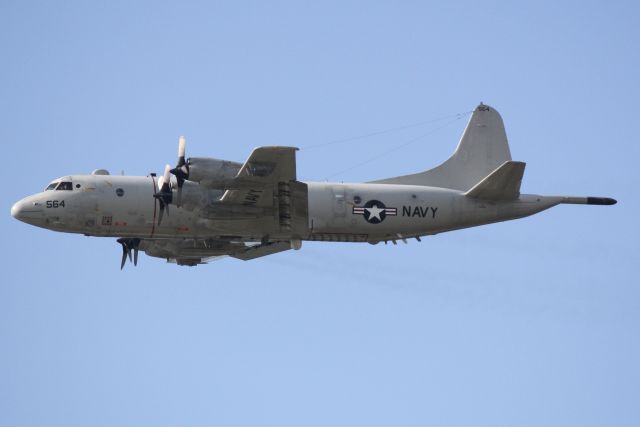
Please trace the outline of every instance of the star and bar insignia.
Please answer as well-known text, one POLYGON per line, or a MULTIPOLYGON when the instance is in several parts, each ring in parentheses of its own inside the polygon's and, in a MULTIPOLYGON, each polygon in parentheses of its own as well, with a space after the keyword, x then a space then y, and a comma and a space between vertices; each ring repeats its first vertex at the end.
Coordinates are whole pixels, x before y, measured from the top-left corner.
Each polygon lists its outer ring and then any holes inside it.
POLYGON ((378 224, 382 222, 387 216, 397 216, 397 208, 388 208, 381 202, 377 200, 369 200, 364 206, 360 207, 354 206, 352 210, 352 214, 357 215, 363 215, 366 221, 372 224, 378 224))

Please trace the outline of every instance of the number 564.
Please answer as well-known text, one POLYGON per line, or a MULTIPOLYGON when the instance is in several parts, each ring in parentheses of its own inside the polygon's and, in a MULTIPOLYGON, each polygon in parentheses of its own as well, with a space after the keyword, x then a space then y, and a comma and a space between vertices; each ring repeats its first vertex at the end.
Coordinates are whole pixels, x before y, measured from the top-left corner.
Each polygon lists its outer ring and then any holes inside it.
POLYGON ((63 199, 62 201, 55 200, 51 201, 46 201, 46 207, 48 208, 52 208, 65 207, 65 203, 63 199))

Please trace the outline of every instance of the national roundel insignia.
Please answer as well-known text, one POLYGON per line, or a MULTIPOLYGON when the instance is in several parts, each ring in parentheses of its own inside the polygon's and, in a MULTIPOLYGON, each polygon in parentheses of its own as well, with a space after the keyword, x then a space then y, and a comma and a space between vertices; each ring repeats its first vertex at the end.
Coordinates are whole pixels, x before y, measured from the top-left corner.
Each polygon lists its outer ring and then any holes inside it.
POLYGON ((393 216, 397 215, 397 208, 387 208, 383 202, 376 200, 370 200, 361 207, 353 207, 352 213, 358 215, 363 215, 366 221, 372 224, 377 224, 381 223, 385 219, 387 215, 393 216))

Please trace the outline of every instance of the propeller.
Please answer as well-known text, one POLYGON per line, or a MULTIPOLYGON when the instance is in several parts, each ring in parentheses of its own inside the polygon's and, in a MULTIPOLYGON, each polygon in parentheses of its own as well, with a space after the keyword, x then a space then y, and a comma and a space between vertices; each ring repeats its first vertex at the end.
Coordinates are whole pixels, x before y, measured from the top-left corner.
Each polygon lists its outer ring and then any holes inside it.
POLYGON ((179 137, 178 158, 178 163, 174 168, 170 170, 170 173, 176 176, 178 189, 177 194, 177 206, 181 205, 182 188, 185 180, 189 179, 189 166, 185 159, 186 144, 186 140, 184 136, 179 137))
POLYGON ((139 246, 142 239, 136 238, 120 238, 116 241, 122 245, 122 249, 121 270, 122 270, 126 262, 126 260, 128 257, 130 262, 133 262, 134 266, 137 266, 139 246), (132 251, 133 253, 133 261, 132 258, 132 251))
POLYGON ((171 167, 168 165, 166 165, 164 174, 158 181, 158 192, 155 193, 153 197, 157 199, 160 206, 160 210, 158 222, 158 226, 160 226, 163 216, 165 208, 169 216, 169 205, 173 199, 173 194, 170 181, 171 167))

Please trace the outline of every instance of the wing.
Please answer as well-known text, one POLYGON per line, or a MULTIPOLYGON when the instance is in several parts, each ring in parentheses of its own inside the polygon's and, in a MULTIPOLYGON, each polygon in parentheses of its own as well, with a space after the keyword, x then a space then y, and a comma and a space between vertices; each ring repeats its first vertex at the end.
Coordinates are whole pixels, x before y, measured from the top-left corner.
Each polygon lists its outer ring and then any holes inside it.
POLYGON ((238 205, 249 207, 271 207, 273 203, 273 195, 277 193, 277 187, 280 182, 296 181, 296 162, 295 153, 298 149, 294 147, 280 147, 274 146, 256 148, 241 168, 231 185, 235 189, 228 189, 221 198, 221 204, 238 205))
POLYGON ((207 211, 207 217, 218 221, 218 225, 225 227, 225 221, 230 223, 229 229, 237 228, 243 220, 242 227, 247 234, 254 234, 260 239, 268 236, 270 241, 285 241, 308 234, 308 205, 306 184, 296 181, 296 147, 286 147, 270 146, 256 148, 240 169, 236 177, 230 181, 228 187, 218 202, 207 211))

